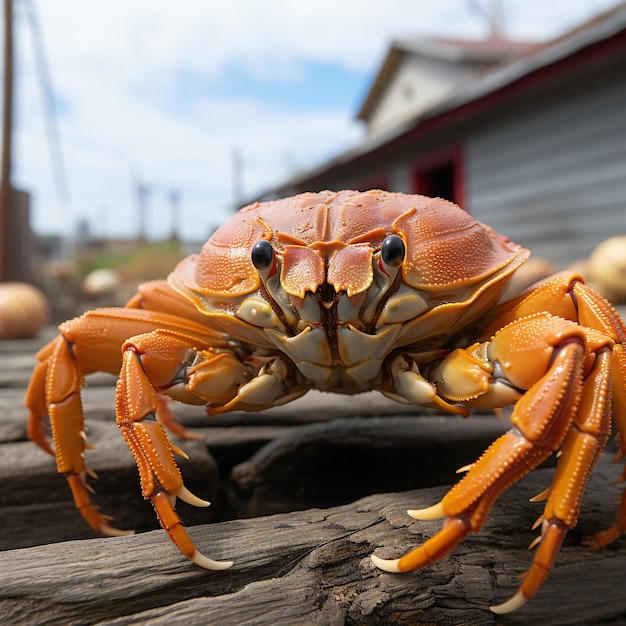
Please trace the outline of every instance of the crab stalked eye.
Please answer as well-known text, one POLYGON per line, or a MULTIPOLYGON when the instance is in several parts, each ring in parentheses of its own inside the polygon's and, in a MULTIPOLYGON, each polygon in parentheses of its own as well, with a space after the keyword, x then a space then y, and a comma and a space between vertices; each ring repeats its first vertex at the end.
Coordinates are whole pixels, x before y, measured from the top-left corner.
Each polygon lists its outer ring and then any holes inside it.
POLYGON ((385 265, 395 268, 401 265, 405 256, 406 250, 404 242, 400 236, 393 234, 386 237, 381 248, 381 259, 385 265))
POLYGON ((251 259, 255 268, 260 271, 271 269, 274 263, 274 251, 269 241, 265 240, 260 240, 254 244, 251 253, 251 259))

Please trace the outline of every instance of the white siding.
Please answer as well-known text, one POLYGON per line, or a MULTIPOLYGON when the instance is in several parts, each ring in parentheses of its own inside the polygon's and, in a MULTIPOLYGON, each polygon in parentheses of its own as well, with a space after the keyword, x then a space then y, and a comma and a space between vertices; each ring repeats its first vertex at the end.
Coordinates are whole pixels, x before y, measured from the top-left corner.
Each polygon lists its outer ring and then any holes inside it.
POLYGON ((405 55, 391 78, 385 90, 368 119, 368 132, 373 133, 393 126, 417 114, 440 101, 465 78, 477 69, 473 64, 458 62, 452 63, 419 55, 405 55))
POLYGON ((466 142, 467 207, 477 218, 531 250, 533 254, 549 259, 561 267, 586 256, 603 239, 618 234, 626 234, 626 77, 618 80, 566 89, 525 110, 521 108, 505 113, 473 129, 466 142))

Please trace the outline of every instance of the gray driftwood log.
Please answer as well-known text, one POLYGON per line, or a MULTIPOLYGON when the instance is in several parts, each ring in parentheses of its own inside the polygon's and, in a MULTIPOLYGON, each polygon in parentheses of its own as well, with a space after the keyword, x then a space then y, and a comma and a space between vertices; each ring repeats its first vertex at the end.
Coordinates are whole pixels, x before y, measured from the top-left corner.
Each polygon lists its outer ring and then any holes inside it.
POLYGON ((87 527, 74 508, 66 481, 57 475, 54 460, 26 440, 23 396, 39 341, 0 342, 0 551, 0 624, 177 624, 194 625, 285 624, 626 624, 626 538, 606 549, 590 553, 581 544, 583 537, 611 525, 619 487, 610 485, 621 469, 610 464, 610 452, 601 460, 585 497, 579 527, 567 537, 552 573, 536 598, 514 615, 496 618, 487 608, 513 594, 533 555, 525 548, 537 534, 530 529, 542 507, 527 500, 547 486, 553 471, 549 466, 524 478, 497 502, 484 529, 435 565, 409 575, 392 575, 374 569, 368 555, 397 557, 434 534, 441 522, 417 522, 406 515, 406 509, 435 504, 455 477, 454 470, 470 461, 508 426, 505 421, 479 414, 467 420, 420 413, 419 409, 397 405, 373 394, 352 397, 312 394, 289 405, 258 414, 237 413, 208 419, 197 407, 175 407, 183 422, 203 437, 199 442, 179 442, 192 458, 180 464, 189 489, 215 502, 207 511, 180 504, 179 510, 199 548, 210 557, 236 561, 232 569, 211 574, 186 561, 158 528, 152 508, 140 499, 136 467, 115 425, 112 377, 94 376, 84 394, 88 436, 98 449, 89 453, 88 462, 99 473, 95 498, 105 512, 115 514, 117 526, 147 532, 116 539, 100 538, 87 527))
POLYGON ((369 553, 392 557, 422 542, 439 527, 439 522, 417 522, 406 516, 406 508, 431 504, 446 491, 439 487, 412 492, 371 496, 348 505, 193 527, 189 532, 205 554, 236 561, 232 569, 221 572, 204 572, 183 559, 160 530, 123 538, 76 541, 9 551, 0 554, 0 622, 7 624, 230 624, 570 624, 625 623, 626 609, 623 574, 626 569, 626 545, 622 539, 610 549, 590 552, 580 546, 580 537, 611 521, 606 499, 614 488, 609 487, 610 461, 603 459, 590 488, 580 529, 567 538, 554 569, 538 596, 517 613, 496 619, 486 605, 506 599, 516 589, 518 575, 526 569, 533 555, 525 547, 534 535, 529 528, 540 507, 527 499, 545 486, 553 470, 540 470, 514 487, 496 504, 484 532, 469 538, 449 556, 429 568, 404 576, 380 572, 371 565, 369 553))

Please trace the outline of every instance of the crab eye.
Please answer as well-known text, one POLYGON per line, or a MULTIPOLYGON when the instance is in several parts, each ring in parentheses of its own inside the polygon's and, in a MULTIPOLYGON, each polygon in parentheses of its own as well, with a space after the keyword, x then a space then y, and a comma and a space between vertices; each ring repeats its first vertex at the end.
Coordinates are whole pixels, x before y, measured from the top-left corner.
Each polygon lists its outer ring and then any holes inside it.
POLYGON ((251 259, 254 266, 257 270, 266 270, 272 267, 274 260, 274 251, 269 241, 265 240, 260 240, 254 244, 251 253, 251 259))
POLYGON ((404 242, 400 236, 393 234, 388 236, 387 236, 382 245, 381 250, 381 258, 384 264, 390 267, 397 267, 401 265, 405 256, 406 250, 404 242))

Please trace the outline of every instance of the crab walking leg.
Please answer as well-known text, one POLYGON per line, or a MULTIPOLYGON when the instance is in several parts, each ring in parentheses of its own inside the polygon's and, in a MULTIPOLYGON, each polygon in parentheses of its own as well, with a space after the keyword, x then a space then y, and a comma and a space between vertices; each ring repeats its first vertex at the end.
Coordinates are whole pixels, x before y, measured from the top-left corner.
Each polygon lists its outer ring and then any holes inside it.
POLYGON ((608 301, 588 287, 578 274, 561 273, 548 280, 530 292, 502 305, 495 313, 494 319, 483 331, 487 337, 493 334, 506 324, 541 311, 545 311, 562 318, 576 322, 585 327, 599 331, 613 340, 615 344, 612 351, 612 404, 614 416, 618 429, 622 434, 621 445, 622 453, 626 454, 626 326, 615 309, 608 301))
MULTIPOLYGON (((613 418, 619 434, 620 449, 617 456, 616 462, 626 456, 626 327, 619 316, 611 305, 583 284, 579 283, 575 287, 574 292, 577 298, 578 305, 581 322, 588 326, 602 330, 616 342, 612 350, 611 366, 612 370, 612 404, 613 418)), ((626 532, 626 489, 623 489, 621 496, 615 524, 608 528, 597 533, 589 539, 590 548, 597 549, 606 546, 626 532)), ((625 467, 618 482, 626 481, 626 467, 625 467)))
MULTIPOLYGON (((620 451, 616 460, 626 457, 626 326, 612 305, 586 285, 580 276, 573 274, 561 274, 547 281, 530 293, 502 306, 495 319, 485 331, 494 333, 498 326, 519 317, 529 315, 538 310, 545 310, 561 317, 575 321, 586 327, 600 332, 613 340, 611 361, 612 381, 611 407, 615 424, 619 434, 620 451)), ((606 546, 626 532, 626 488, 622 493, 615 524, 609 528, 598 533, 589 540, 593 549, 606 546)), ((622 475, 622 480, 626 480, 626 467, 622 475)))
MULTIPOLYGON (((40 350, 37 354, 38 363, 35 367, 25 397, 25 404, 29 410, 27 431, 29 438, 45 451, 54 456, 55 452, 45 435, 45 427, 48 416, 47 396, 58 396, 54 389, 67 383, 62 377, 69 371, 75 371, 82 381, 82 376, 98 371, 107 372, 117 377, 121 364, 121 346, 127 338, 151 331, 157 328, 174 330, 194 337, 199 344, 211 346, 216 349, 228 349, 229 344, 222 334, 197 323, 194 319, 186 319, 163 312, 137 309, 104 308, 90 311, 59 326, 61 334, 40 350), (55 365, 57 358, 66 362, 68 357, 74 366, 60 368, 55 365)), ((185 438, 191 434, 183 430, 167 412, 167 408, 163 402, 160 411, 166 424, 171 426, 185 438)), ((80 393, 78 386, 76 392, 80 393)))
POLYGON ((200 312, 196 306, 190 301, 181 297, 165 280, 156 280, 140 284, 137 293, 125 304, 124 308, 141 309, 151 312, 155 312, 178 316, 181 321, 198 323, 208 332, 206 315, 200 312))
POLYGON ((171 403, 171 398, 163 394, 158 395, 159 405, 156 412, 156 419, 166 427, 167 431, 179 437, 189 440, 202 440, 202 435, 187 430, 178 420, 176 416, 172 411, 170 407, 171 403))
MULTIPOLYGON (((610 303, 582 283, 578 282, 573 285, 573 292, 577 302, 579 320, 581 324, 599 330, 611 338, 615 343, 612 350, 612 403, 614 419, 621 436, 620 443, 622 454, 626 456, 626 326, 610 303)), ((622 528, 622 532, 626 532, 626 525, 622 528)))
MULTIPOLYGON (((163 427, 155 418, 160 405, 159 395, 152 381, 160 377, 164 381, 172 381, 177 373, 183 353, 193 352, 187 338, 180 334, 164 331, 155 331, 135 338, 124 344, 122 366, 116 389, 116 421, 137 463, 143 497, 151 500, 160 523, 175 544, 184 555, 198 565, 211 570, 224 569, 232 565, 232 561, 215 561, 206 557, 199 552, 187 534, 173 508, 176 496, 194 506, 209 506, 207 502, 190 493, 184 485, 180 471, 174 458, 175 447, 169 439, 163 427), (178 359, 164 359, 164 355, 171 356, 178 354, 178 359)), ((191 393, 195 386, 190 374, 184 392, 191 393)), ((206 372, 205 377, 201 377, 199 387, 207 383, 206 372)), ((228 390, 217 367, 217 377, 228 390)), ((224 360, 217 355, 218 362, 224 360)), ((242 372, 235 371, 235 377, 242 372)))
POLYGON ((611 354, 607 347, 598 352, 593 369, 584 382, 581 400, 572 425, 563 442, 557 468, 542 517, 542 528, 539 546, 531 567, 516 594, 508 601, 500 605, 489 607, 496 613, 503 614, 517 609, 534 596, 543 583, 552 567, 560 546, 567 532, 576 525, 584 490, 591 472, 609 437, 611 425, 610 399, 611 375, 611 354))
POLYGON ((46 384, 48 368, 48 352, 52 352, 54 344, 64 340, 59 336, 47 346, 46 355, 42 359, 35 367, 28 386, 25 398, 25 404, 29 411, 27 426, 27 434, 30 440, 37 444, 40 448, 49 454, 55 457, 55 453, 46 437, 45 430, 45 423, 48 415, 48 411, 46 403, 46 384))
POLYGON ((85 467, 84 452, 87 446, 84 433, 83 412, 80 392, 83 385, 83 376, 77 362, 72 356, 70 346, 63 336, 59 336, 43 350, 42 360, 36 368, 35 373, 27 392, 26 404, 30 409, 28 428, 29 437, 43 449, 56 457, 58 471, 66 477, 72 492, 76 507, 92 529, 113 536, 133 533, 114 528, 91 501, 85 475, 91 471, 85 467), (54 446, 53 451, 44 435, 43 426, 45 417, 49 416, 54 446))
MULTIPOLYGON (((133 531, 121 531, 109 525, 109 518, 99 513, 98 509, 90 500, 85 474, 95 475, 85 466, 84 451, 92 447, 85 441, 81 395, 85 375, 97 371, 102 371, 117 375, 121 365, 121 347, 127 337, 151 331, 156 327, 175 330, 194 338, 195 343, 212 346, 217 350, 227 348, 229 344, 221 335, 193 321, 165 313, 146 310, 105 308, 95 310, 63 323, 59 327, 61 334, 40 350, 37 355, 38 363, 35 368, 25 396, 25 404, 29 411, 27 430, 29 437, 42 449, 56 458, 58 471, 66 476, 74 497, 76 506, 92 528, 108 535, 126 534, 133 531), (47 440, 45 427, 49 418, 53 442, 47 440)), ((164 423, 176 426, 166 413, 164 423)), ((165 405, 161 402, 161 417, 165 405)), ((204 402, 195 397, 197 403, 204 402)))
MULTIPOLYGON (((522 476, 537 466, 559 447, 569 429, 580 399, 585 355, 585 336, 575 324, 564 322, 559 339, 550 354, 544 356, 548 363, 545 374, 535 381, 517 403, 511 417, 513 429, 495 441, 472 466, 463 479, 453 487, 440 503, 427 509, 408 512, 417 519, 431 519, 444 516, 446 521, 442 530, 422 545, 399 559, 387 561, 373 556, 374 563, 383 570, 394 572, 408 572, 431 563, 451 550, 470 532, 479 532, 495 499, 507 488, 522 476)), ((519 329, 529 331, 536 326, 534 319, 520 321, 519 329)), ((555 319, 548 316, 538 322, 548 323, 555 319)))

